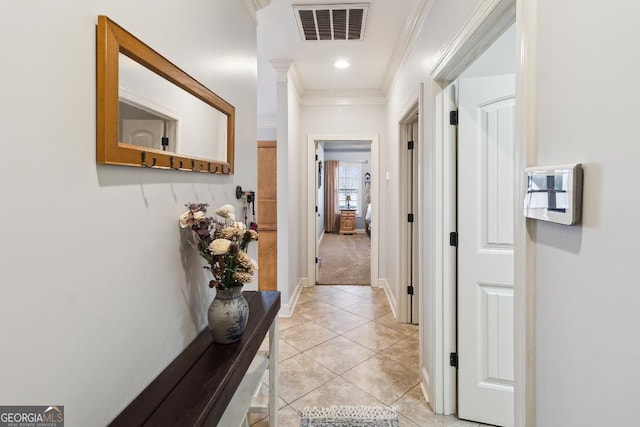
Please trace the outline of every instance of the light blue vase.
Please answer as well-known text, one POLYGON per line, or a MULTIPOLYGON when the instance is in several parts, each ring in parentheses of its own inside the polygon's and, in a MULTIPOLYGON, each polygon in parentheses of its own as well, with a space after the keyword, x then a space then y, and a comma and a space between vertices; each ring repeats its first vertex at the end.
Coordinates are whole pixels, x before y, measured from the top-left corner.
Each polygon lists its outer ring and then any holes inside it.
POLYGON ((242 287, 234 287, 224 290, 217 290, 216 295, 209 307, 208 314, 208 318, 209 328, 214 342, 220 344, 228 344, 236 342, 240 340, 245 330, 249 314, 249 309, 248 304, 242 293, 242 287))

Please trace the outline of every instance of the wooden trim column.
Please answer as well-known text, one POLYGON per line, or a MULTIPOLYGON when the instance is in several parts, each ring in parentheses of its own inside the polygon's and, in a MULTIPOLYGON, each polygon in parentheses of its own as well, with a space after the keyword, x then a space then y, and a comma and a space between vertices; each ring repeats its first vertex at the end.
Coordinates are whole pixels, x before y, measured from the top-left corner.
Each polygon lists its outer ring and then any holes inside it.
POLYGON ((258 205, 258 229, 259 233, 258 248, 258 282, 259 290, 277 290, 277 158, 276 141, 258 141, 257 147, 258 153, 258 183, 256 200, 258 205))

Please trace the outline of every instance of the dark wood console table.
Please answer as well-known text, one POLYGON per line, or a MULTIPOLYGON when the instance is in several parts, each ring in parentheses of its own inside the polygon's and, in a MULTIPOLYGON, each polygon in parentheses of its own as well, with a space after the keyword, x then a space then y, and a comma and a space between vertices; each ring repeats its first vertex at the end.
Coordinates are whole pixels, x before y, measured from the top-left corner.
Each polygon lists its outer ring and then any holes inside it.
MULTIPOLYGON (((269 333, 269 368, 270 384, 269 401, 270 426, 277 426, 277 370, 277 317, 280 306, 280 291, 249 291, 243 293, 249 305, 249 317, 246 330, 239 342, 222 346, 213 343, 207 328, 199 336, 114 419, 110 426, 216 426, 223 416, 228 419, 230 415, 225 413, 235 395, 256 355, 268 331, 269 333)), ((237 419, 238 426, 243 419, 237 419)))

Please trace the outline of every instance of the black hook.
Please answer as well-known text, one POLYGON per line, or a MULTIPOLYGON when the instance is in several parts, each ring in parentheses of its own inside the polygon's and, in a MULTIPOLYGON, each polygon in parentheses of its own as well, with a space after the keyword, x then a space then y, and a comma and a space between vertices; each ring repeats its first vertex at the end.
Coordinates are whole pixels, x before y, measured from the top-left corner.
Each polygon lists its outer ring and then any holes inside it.
MULTIPOLYGON (((204 166, 203 163, 200 163, 199 169, 197 168, 196 167, 196 161, 192 159, 192 163, 191 168, 192 171, 202 171, 204 170, 204 166)), ((209 166, 209 172, 210 170, 210 164, 209 166)))
POLYGON ((141 163, 143 167, 145 167, 149 168, 154 167, 157 161, 156 157, 154 157, 152 158, 152 162, 150 165, 146 164, 146 153, 147 152, 143 151, 141 153, 141 163))
POLYGON ((183 162, 181 161, 179 161, 179 167, 174 167, 174 157, 172 156, 170 156, 170 167, 175 170, 179 170, 182 169, 183 165, 183 162))
POLYGON ((255 191, 243 191, 242 187, 237 185, 235 194, 237 199, 241 199, 242 197, 246 197, 248 202, 251 203, 254 199, 255 195, 255 191))

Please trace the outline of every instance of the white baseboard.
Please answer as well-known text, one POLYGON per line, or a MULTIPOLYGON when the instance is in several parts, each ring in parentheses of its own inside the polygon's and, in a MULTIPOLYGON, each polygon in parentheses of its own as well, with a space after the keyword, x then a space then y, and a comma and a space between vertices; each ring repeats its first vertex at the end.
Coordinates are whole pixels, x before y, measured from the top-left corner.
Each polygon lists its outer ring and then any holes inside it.
POLYGON ((385 279, 379 279, 378 282, 378 287, 383 288, 387 297, 390 306, 393 314, 396 319, 398 319, 397 304, 395 297, 391 291, 390 292, 390 287, 388 281, 385 279))
POLYGON ((301 278, 298 283, 288 302, 281 305, 279 313, 279 317, 290 317, 292 316, 299 297, 303 287, 307 287, 308 279, 306 278, 301 278))
POLYGON ((426 400, 431 406, 433 410, 432 401, 433 403, 432 396, 430 395, 431 389, 431 384, 430 377, 424 366, 421 369, 421 382, 420 384, 422 392, 426 400))

